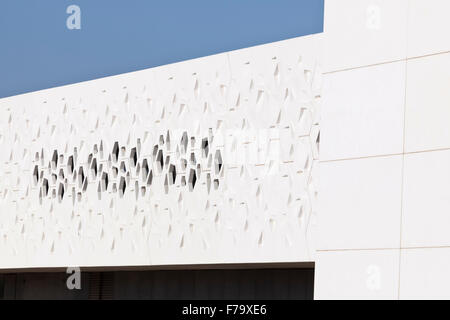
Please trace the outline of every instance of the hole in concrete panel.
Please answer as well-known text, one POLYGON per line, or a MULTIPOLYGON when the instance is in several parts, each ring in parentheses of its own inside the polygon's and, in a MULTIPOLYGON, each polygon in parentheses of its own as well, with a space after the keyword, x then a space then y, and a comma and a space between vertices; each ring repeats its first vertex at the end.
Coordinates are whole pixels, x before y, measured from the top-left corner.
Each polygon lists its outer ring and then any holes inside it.
POLYGON ((190 169, 188 180, 189 191, 193 191, 194 188, 196 183, 197 179, 196 173, 194 169, 190 169))
POLYGON ((153 172, 151 169, 147 179, 147 184, 149 187, 152 183, 153 177, 153 172))
POLYGON ((58 201, 61 202, 63 199, 65 190, 64 189, 64 185, 61 183, 60 182, 58 189, 58 194, 57 192, 58 197, 58 201))
POLYGON ((51 167, 54 171, 56 169, 58 162, 58 155, 57 150, 54 150, 51 161, 51 167))
POLYGON ((135 197, 137 201, 139 197, 139 185, 138 181, 135 181, 135 197))
POLYGON ((152 154, 154 158, 155 158, 158 152, 158 145, 156 145, 153 147, 153 151, 152 154))
POLYGON ((73 156, 69 156, 67 164, 68 173, 71 175, 73 174, 74 166, 74 161, 73 156))
POLYGON ((144 181, 145 182, 147 178, 149 172, 149 168, 147 159, 144 159, 142 163, 142 169, 141 167, 142 177, 142 181, 144 181))
POLYGON ((120 170, 122 173, 126 173, 126 166, 124 161, 122 161, 120 165, 120 170))
POLYGON ((78 153, 78 150, 76 146, 74 149, 73 158, 75 166, 77 162, 78 153))
POLYGON ((176 168, 175 166, 171 164, 169 168, 169 182, 171 185, 175 183, 176 179, 176 168))
POLYGON ((105 172, 102 173, 101 181, 102 191, 106 191, 108 187, 109 179, 108 174, 105 172))
POLYGON ((319 132, 316 139, 316 144, 317 150, 319 150, 320 142, 320 130, 319 132))
POLYGON ((104 150, 103 145, 103 141, 101 141, 100 144, 99 153, 100 151, 100 158, 103 159, 103 154, 104 156, 103 152, 104 150))
POLYGON ((43 181, 42 187, 42 191, 43 197, 47 197, 49 189, 49 185, 48 180, 44 178, 43 181))
POLYGON ((139 176, 141 171, 141 166, 139 162, 136 167, 136 176, 139 176))
POLYGON ((141 140, 139 137, 137 140, 137 151, 140 155, 141 149, 141 140))
POLYGON ((33 173, 33 181, 34 185, 38 185, 37 184, 39 180, 39 173, 37 164, 34 168, 33 173))
POLYGON ((119 146, 118 142, 115 142, 113 146, 112 155, 111 153, 113 162, 117 162, 119 157, 119 146))
POLYGON ((98 172, 97 164, 97 160, 94 158, 93 160, 92 158, 91 167, 91 172, 93 179, 96 179, 98 172))
POLYGON ((223 165, 222 157, 221 154, 220 150, 216 150, 214 161, 215 167, 215 173, 218 174, 219 174, 223 165))
POLYGON ((119 196, 122 197, 123 197, 124 194, 126 189, 126 182, 124 177, 122 177, 120 178, 119 187, 119 196))
POLYGON ((187 152, 188 138, 187 132, 183 132, 183 134, 181 140, 180 147, 181 145, 181 151, 182 153, 186 153, 187 152))
POLYGON ((44 163, 44 151, 45 150, 41 149, 40 157, 41 161, 41 165, 45 164, 44 163))
POLYGON ((86 192, 88 185, 88 180, 89 179, 85 178, 82 190, 84 192, 86 192))
POLYGON ((170 150, 170 136, 169 131, 167 131, 166 138, 166 146, 167 150, 170 150))
POLYGON ((161 172, 164 166, 163 155, 163 154, 162 150, 159 150, 156 158, 156 163, 158 172, 161 172))
POLYGON ((211 176, 209 172, 206 177, 207 190, 208 194, 210 192, 211 182, 211 176))
POLYGON ((112 167, 112 172, 113 178, 117 178, 118 174, 118 168, 116 167, 112 167))
POLYGON ((203 139, 202 140, 201 147, 202 151, 202 155, 205 159, 207 157, 209 152, 209 147, 208 140, 209 139, 205 138, 203 139))
POLYGON ((65 176, 64 174, 64 170, 62 169, 60 169, 58 177, 60 180, 64 180, 65 176))
POLYGON ((196 162, 195 153, 192 152, 190 156, 190 161, 191 165, 196 165, 196 162))
POLYGON ((136 148, 132 148, 130 152, 130 164, 133 169, 136 166, 137 162, 137 152, 136 148))
POLYGON ((184 172, 186 170, 187 166, 187 160, 182 158, 180 160, 181 164, 181 168, 184 172))
POLYGON ((101 200, 102 189, 101 186, 101 182, 99 182, 98 185, 97 192, 98 196, 98 200, 101 200))
POLYGON ((80 167, 78 171, 78 181, 80 189, 82 187, 85 180, 85 176, 84 174, 83 167, 80 167))
POLYGON ((196 171, 197 175, 197 178, 200 178, 201 174, 201 165, 199 164, 198 163, 196 169, 197 173, 196 171))

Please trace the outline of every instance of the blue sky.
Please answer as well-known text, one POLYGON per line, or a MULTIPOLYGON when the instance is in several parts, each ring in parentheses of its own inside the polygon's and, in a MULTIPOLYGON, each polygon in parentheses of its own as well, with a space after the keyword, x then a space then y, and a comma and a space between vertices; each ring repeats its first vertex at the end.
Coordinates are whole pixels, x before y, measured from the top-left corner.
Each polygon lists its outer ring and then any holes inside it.
POLYGON ((319 32, 323 30, 323 0, 135 0, 0 0, 0 97, 8 96, 137 70, 217 53, 319 32), (69 30, 66 26, 67 15, 66 8, 73 3, 81 8, 81 30, 69 30))

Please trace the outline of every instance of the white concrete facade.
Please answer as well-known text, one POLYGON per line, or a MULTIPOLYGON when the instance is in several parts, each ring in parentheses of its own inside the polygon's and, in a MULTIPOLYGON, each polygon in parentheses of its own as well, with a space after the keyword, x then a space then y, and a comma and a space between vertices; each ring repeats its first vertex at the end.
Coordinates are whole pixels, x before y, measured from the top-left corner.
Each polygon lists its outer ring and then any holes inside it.
POLYGON ((314 232, 316 216, 318 146, 320 137, 319 118, 322 74, 318 64, 319 37, 311 36, 212 56, 108 78, 7 98, 0 101, 0 137, 4 149, 0 156, 0 268, 42 268, 68 266, 142 266, 282 262, 313 262, 315 253, 314 232))
POLYGON ((448 0, 325 0, 325 24, 323 33, 88 82, 0 99, 0 250, 0 268, 8 269, 69 266, 150 266, 184 264, 294 262, 315 262, 315 299, 399 299, 450 298, 450 250, 450 116, 450 20, 446 19, 450 6, 448 0), (79 162, 72 166, 68 161, 76 154, 79 162))
POLYGON ((321 136, 318 238, 315 279, 315 299, 405 299, 450 298, 448 265, 450 261, 448 228, 450 224, 450 95, 450 23, 446 16, 450 10, 450 2, 445 0, 325 0, 324 53, 324 83, 321 119, 321 136))

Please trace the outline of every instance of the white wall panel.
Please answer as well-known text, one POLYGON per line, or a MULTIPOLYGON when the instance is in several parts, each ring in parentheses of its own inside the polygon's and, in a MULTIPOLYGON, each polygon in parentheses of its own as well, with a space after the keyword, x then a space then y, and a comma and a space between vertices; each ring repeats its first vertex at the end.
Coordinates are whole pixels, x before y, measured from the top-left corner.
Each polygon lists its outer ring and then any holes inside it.
POLYGON ((319 211, 318 220, 318 250, 347 249, 388 248, 398 248, 400 243, 401 183, 402 156, 392 156, 320 163, 319 211))
POLYGON ((450 20, 448 16, 450 9, 450 1, 446 0, 409 0, 408 28, 408 57, 414 57, 442 52, 450 51, 450 38, 447 33, 450 29, 450 20))
POLYGON ((450 248, 424 248, 422 249, 407 249, 401 250, 400 288, 400 299, 450 299, 450 248))
POLYGON ((315 276, 315 288, 314 293, 315 299, 325 300, 326 299, 397 299, 398 295, 399 259, 399 249, 391 250, 361 250, 339 251, 321 251, 317 253, 315 276))
POLYGON ((444 148, 450 148, 450 128, 449 124, 450 114, 450 53, 409 60, 407 64, 407 85, 406 108, 405 131, 405 152, 429 150, 444 148))
POLYGON ((406 63, 403 61, 333 73, 324 76, 324 96, 322 110, 322 127, 321 160, 329 160, 403 153, 403 147, 405 79, 406 63))
POLYGON ((403 59, 406 57, 406 44, 407 10, 408 0, 325 0, 324 45, 324 71, 326 72, 358 67, 403 59))
POLYGON ((405 155, 404 170, 404 186, 402 224, 402 247, 435 246, 450 246, 450 235, 448 231, 450 224, 450 149, 445 151, 425 152, 405 155))

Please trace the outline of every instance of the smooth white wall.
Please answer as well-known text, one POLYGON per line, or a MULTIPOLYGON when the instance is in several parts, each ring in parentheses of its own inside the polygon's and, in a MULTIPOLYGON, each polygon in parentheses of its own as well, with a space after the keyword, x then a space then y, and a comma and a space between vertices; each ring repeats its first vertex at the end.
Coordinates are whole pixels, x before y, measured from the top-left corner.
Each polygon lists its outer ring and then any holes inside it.
POLYGON ((450 10, 450 2, 443 0, 325 0, 324 61, 324 80, 320 169, 318 241, 315 280, 315 299, 385 299, 412 298, 450 298, 448 286, 449 273, 445 266, 450 263, 450 256, 447 251, 450 204, 450 140, 449 135, 450 99, 450 41, 448 34, 450 23, 444 14, 450 10))

